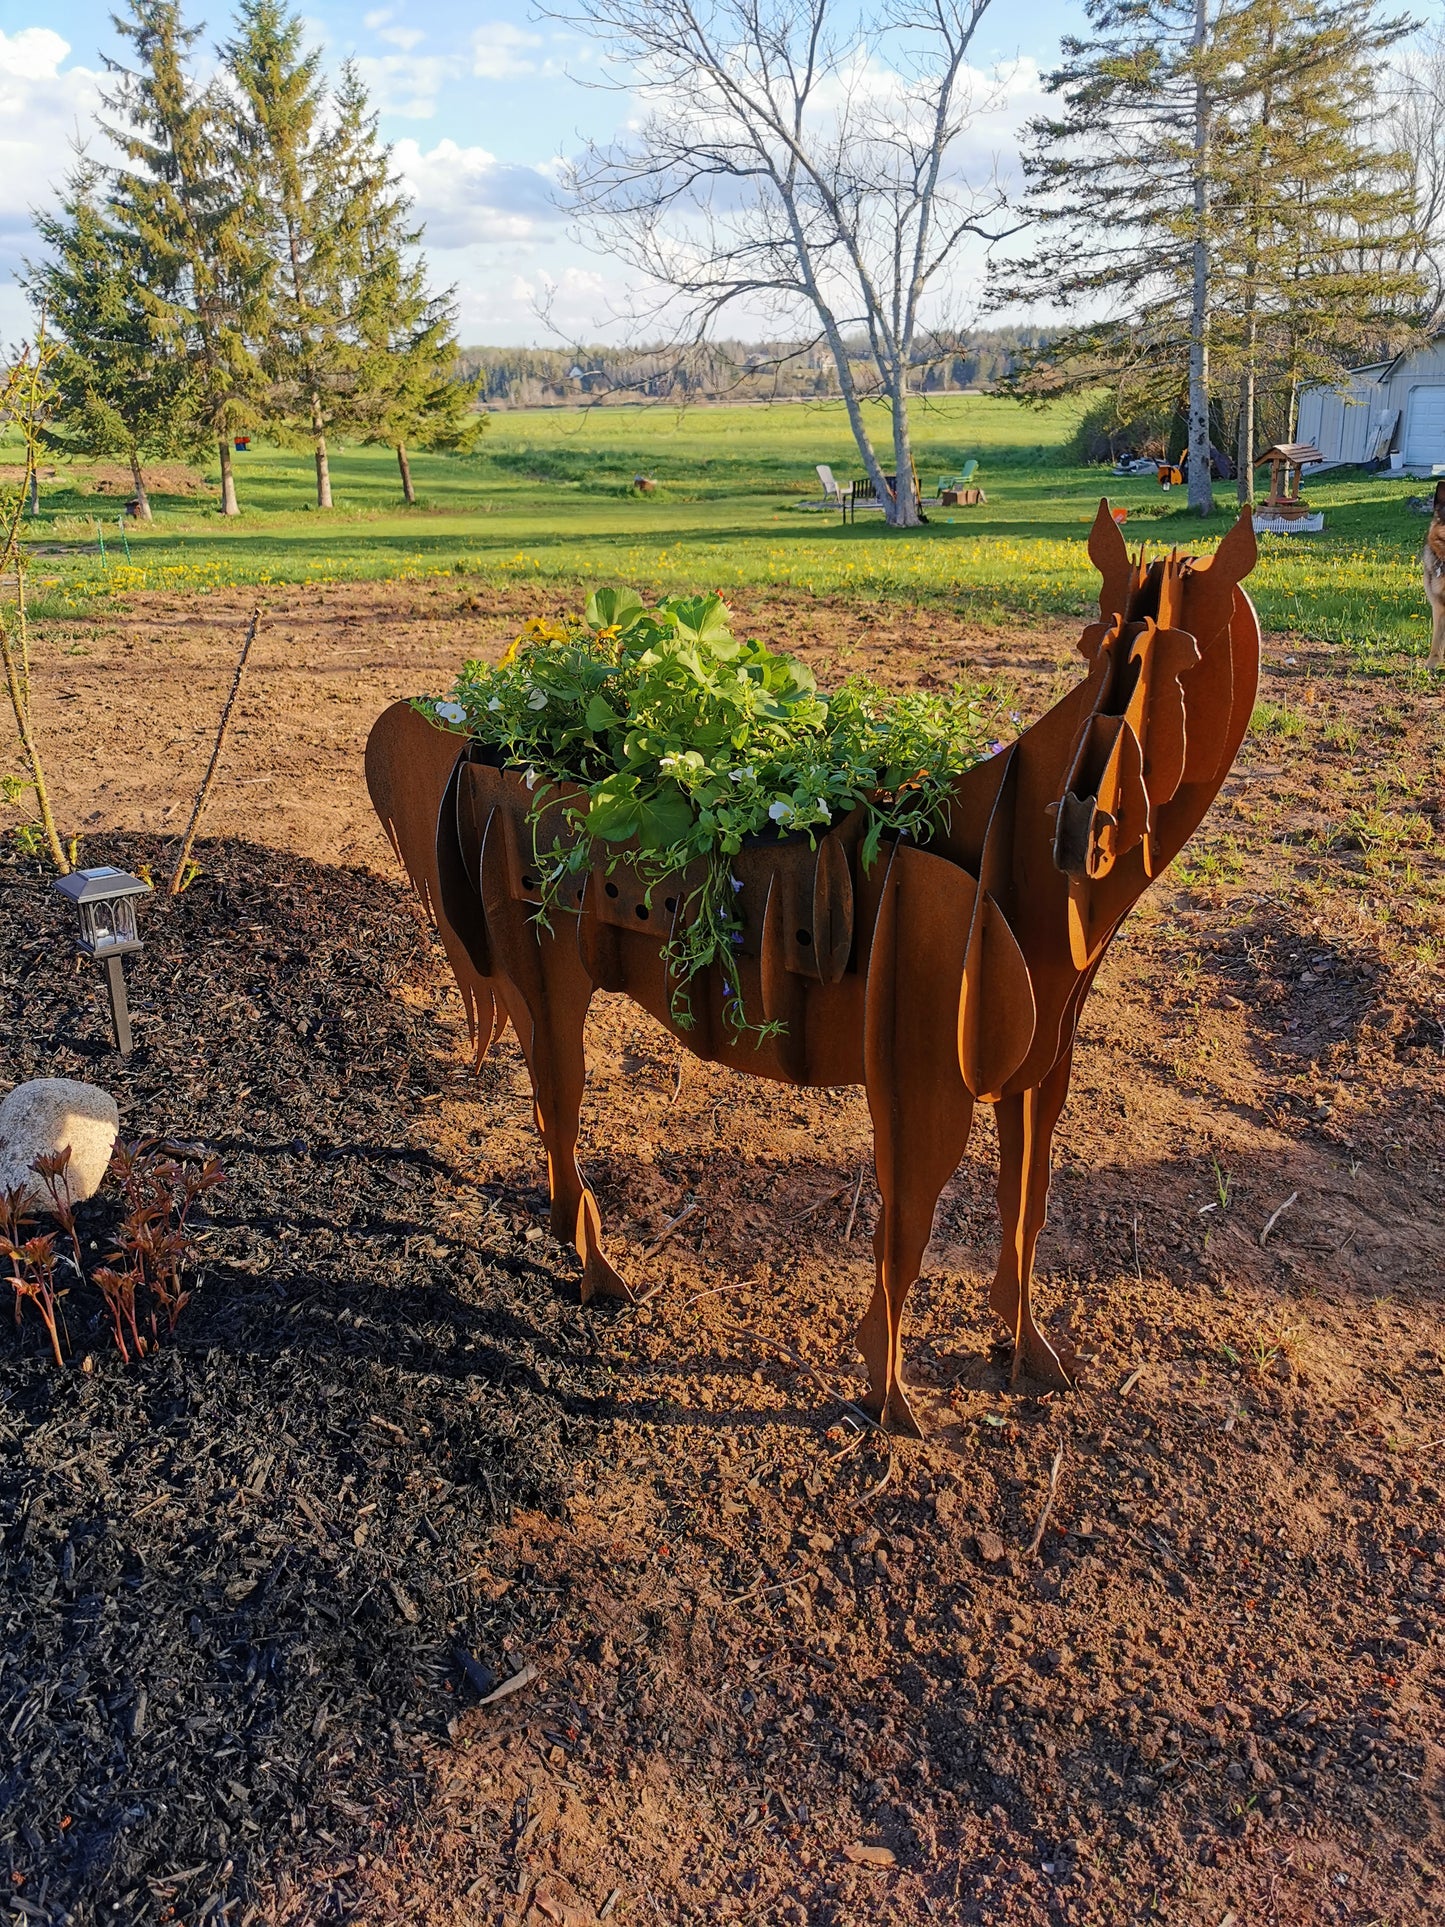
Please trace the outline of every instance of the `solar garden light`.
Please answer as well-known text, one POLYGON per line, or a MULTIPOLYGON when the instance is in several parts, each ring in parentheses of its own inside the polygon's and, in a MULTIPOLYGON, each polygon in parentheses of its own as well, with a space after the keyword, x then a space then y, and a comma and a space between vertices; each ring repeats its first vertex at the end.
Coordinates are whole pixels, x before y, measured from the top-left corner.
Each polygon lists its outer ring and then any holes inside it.
POLYGON ((108 865, 75 872, 54 882, 54 889, 76 905, 81 928, 76 947, 104 964, 116 1045, 122 1055, 128 1055, 132 1047, 132 1034, 124 971, 124 958, 143 949, 137 930, 136 898, 151 891, 152 886, 134 875, 108 865))

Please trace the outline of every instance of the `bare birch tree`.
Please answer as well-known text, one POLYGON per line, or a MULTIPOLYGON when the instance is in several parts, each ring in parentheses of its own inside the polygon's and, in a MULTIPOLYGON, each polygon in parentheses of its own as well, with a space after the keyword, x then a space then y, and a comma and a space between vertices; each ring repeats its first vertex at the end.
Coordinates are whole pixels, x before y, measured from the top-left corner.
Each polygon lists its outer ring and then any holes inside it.
POLYGON ((872 15, 837 0, 596 0, 592 5, 548 7, 550 16, 599 41, 642 113, 614 143, 589 145, 567 171, 564 188, 579 220, 608 254, 638 273, 642 299, 698 340, 729 304, 742 301, 792 323, 809 310, 830 353, 862 462, 892 525, 913 527, 920 519, 910 440, 909 392, 961 277, 960 247, 998 239, 1006 199, 996 176, 971 181, 962 149, 987 83, 969 66, 969 48, 990 0, 888 0, 872 15), (889 406, 895 494, 865 416, 865 403, 876 396, 889 406))

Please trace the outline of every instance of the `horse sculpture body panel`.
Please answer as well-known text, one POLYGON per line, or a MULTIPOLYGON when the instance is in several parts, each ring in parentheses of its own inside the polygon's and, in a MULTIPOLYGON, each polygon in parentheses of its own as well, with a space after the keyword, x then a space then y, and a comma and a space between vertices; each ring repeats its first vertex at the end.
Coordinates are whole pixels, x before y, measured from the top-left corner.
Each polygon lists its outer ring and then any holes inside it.
POLYGON ((763 842, 734 860, 744 938, 735 958, 692 979, 690 1028, 680 1023, 663 943, 687 902, 686 881, 648 893, 624 865, 589 871, 572 904, 536 918, 542 896, 534 853, 565 833, 566 788, 547 791, 540 824, 526 783, 400 702, 381 715, 367 745, 370 796, 444 942, 480 1055, 510 1020, 526 1058, 549 1169, 552 1233, 573 1243, 583 1264, 582 1295, 634 1296, 603 1251, 598 1209, 577 1165, 586 1015, 595 988, 627 993, 699 1057, 790 1084, 865 1086, 872 1119, 881 1210, 874 1238, 876 1282, 857 1334, 870 1377, 864 1404, 885 1426, 916 1431, 901 1377, 901 1321, 906 1295, 918 1276, 940 1194, 962 1159, 977 1100, 997 1108, 1002 1249, 989 1301, 1014 1340, 1014 1367, 1059 1388, 1072 1383, 1072 1358, 1041 1331, 1032 1304, 1033 1253, 1046 1212, 1052 1136, 1065 1101, 1080 1010, 1108 944, 1126 913, 1197 828, 1230 769, 1253 710, 1260 629, 1241 582, 1256 560, 1252 527, 1244 516, 1210 558, 1132 559, 1103 504, 1088 549, 1102 577, 1100 620, 1081 635, 1085 678, 1016 741, 953 782, 947 828, 925 847, 887 842, 869 871, 859 862, 865 812, 856 810, 817 841, 763 842), (725 1021, 725 999, 740 990, 746 1007, 781 1025, 759 1043, 725 1021))

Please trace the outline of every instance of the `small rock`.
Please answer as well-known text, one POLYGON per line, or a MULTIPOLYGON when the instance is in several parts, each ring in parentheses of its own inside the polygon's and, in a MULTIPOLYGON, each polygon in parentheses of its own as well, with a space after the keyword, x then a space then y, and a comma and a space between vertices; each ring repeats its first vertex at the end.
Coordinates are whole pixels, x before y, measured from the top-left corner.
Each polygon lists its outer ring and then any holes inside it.
POLYGON ((15 1086, 0 1102, 0 1191, 23 1187, 34 1206, 43 1208, 49 1203, 47 1189, 31 1169, 36 1158, 70 1150, 70 1160, 60 1180, 72 1204, 91 1198, 99 1187, 109 1163, 119 1127, 119 1112, 114 1098, 100 1087, 68 1079, 38 1079, 15 1086))
POLYGON ((975 1536, 975 1546, 979 1560, 985 1564, 996 1564, 1002 1562, 1006 1556, 1006 1548, 1002 1540, 995 1533, 984 1531, 975 1536))
POLYGON ((890 1849, 884 1846, 865 1844, 848 1845, 844 1850, 844 1858, 853 1864, 883 1868, 895 1866, 897 1857, 890 1849))

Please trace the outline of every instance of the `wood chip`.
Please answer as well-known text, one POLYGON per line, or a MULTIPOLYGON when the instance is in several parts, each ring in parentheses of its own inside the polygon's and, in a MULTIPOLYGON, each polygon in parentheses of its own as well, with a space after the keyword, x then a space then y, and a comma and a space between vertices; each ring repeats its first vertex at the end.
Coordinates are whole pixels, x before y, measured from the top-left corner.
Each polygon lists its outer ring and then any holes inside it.
POLYGON ((527 1664, 518 1672, 503 1682, 490 1693, 481 1698, 478 1703, 481 1707, 495 1704, 510 1697, 537 1679, 539 1674, 534 1666, 527 1664))

